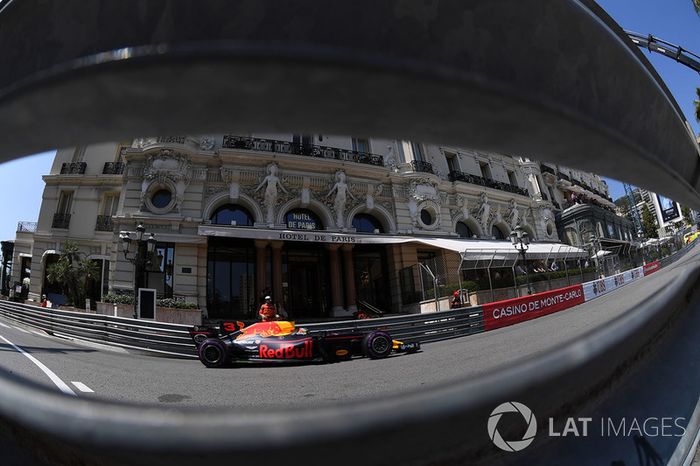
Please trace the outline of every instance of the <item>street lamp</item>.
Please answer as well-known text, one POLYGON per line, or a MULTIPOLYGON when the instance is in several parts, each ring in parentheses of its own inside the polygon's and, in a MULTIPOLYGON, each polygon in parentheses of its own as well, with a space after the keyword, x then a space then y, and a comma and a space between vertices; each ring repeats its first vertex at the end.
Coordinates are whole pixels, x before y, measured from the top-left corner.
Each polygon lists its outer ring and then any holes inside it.
POLYGON ((134 265, 134 279, 133 283, 134 295, 134 313, 133 317, 137 319, 138 294, 138 290, 143 281, 144 268, 151 263, 156 247, 156 239, 153 233, 149 233, 147 239, 144 239, 145 227, 140 223, 136 228, 136 232, 120 231, 120 238, 123 244, 123 251, 125 259, 134 265))
POLYGON ((526 276, 526 280, 528 289, 528 294, 533 294, 533 292, 529 277, 529 272, 527 263, 526 258, 526 252, 529 246, 529 236, 527 232, 519 225, 510 233, 511 240, 513 245, 516 249, 521 254, 526 276))

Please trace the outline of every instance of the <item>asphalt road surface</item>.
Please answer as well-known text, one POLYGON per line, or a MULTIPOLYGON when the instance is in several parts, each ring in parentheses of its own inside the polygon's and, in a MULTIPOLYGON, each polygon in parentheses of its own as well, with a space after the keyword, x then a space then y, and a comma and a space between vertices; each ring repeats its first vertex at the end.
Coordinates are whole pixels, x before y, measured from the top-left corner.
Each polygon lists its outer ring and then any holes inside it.
POLYGON ((634 312, 635 307, 676 278, 678 264, 700 257, 700 247, 669 267, 588 303, 534 320, 489 332, 425 345, 420 353, 393 356, 383 360, 358 359, 334 364, 253 367, 249 366, 221 369, 207 369, 199 361, 155 357, 104 346, 67 340, 47 335, 0 317, 0 368, 72 396, 105 398, 145 404, 221 407, 247 409, 306 407, 396 395, 408 391, 425 389, 436 384, 477 376, 536 355, 604 325, 624 312, 634 312))

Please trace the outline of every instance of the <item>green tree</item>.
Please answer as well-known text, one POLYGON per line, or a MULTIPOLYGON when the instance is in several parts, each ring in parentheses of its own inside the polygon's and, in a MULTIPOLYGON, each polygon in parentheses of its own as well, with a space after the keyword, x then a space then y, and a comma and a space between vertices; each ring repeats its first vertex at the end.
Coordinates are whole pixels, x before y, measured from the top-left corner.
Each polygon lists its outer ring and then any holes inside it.
POLYGON ((681 205, 681 211, 682 215, 684 218, 684 222, 688 225, 692 225, 693 223, 691 217, 691 209, 685 205, 681 205))
POLYGON ((694 101, 695 104, 696 118, 699 122, 700 120, 700 88, 697 88, 696 91, 699 99, 694 101))
POLYGON ((70 241, 65 242, 58 261, 48 266, 47 271, 47 280, 52 283, 60 286, 62 292, 66 297, 67 303, 79 308, 84 308, 86 298, 88 297, 93 281, 99 277, 100 269, 96 262, 87 258, 80 252, 77 243, 70 241))
POLYGON ((650 210, 648 205, 644 204, 642 211, 642 216, 641 220, 643 233, 646 238, 658 238, 658 234, 657 229, 658 228, 656 220, 650 210))

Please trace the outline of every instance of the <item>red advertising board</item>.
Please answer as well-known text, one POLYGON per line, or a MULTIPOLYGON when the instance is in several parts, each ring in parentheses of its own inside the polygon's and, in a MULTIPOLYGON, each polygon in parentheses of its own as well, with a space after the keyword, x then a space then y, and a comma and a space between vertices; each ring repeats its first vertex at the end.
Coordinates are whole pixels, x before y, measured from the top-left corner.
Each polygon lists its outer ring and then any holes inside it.
POLYGON ((486 331, 533 319, 569 308, 576 305, 584 303, 584 294, 581 284, 535 294, 528 296, 490 303, 483 304, 484 325, 486 331))
POLYGON ((660 262, 656 259, 655 261, 648 263, 643 266, 643 270, 644 276, 646 276, 657 271, 661 268, 660 262))

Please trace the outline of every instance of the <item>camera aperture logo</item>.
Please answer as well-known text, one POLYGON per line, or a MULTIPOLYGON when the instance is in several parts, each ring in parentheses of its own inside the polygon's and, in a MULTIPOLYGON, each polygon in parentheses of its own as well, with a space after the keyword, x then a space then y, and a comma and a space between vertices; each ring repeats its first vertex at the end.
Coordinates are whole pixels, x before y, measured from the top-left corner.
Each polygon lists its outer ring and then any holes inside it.
MULTIPOLYGON (((601 437, 683 437, 686 433, 687 419, 683 417, 657 417, 653 416, 644 418, 628 417, 602 417, 594 419, 593 417, 568 417, 557 420, 552 417, 548 417, 548 429, 547 436, 556 438, 569 437, 586 437, 597 434, 601 437)), ((537 431, 537 421, 531 409, 520 402, 511 401, 500 404, 492 411, 487 422, 487 430, 490 438, 494 445, 502 450, 509 452, 516 452, 524 450, 533 442, 537 431), (520 440, 505 440, 498 428, 503 415, 508 413, 516 413, 521 415, 527 425, 526 431, 520 440)), ((501 426, 504 431, 508 431, 507 426, 501 426)), ((513 415, 506 418, 512 422, 513 415)))
POLYGON ((492 411, 487 424, 487 428, 489 436, 495 446, 505 451, 511 452, 515 452, 523 450, 533 442, 537 429, 537 421, 530 408, 523 404, 518 402, 511 401, 502 404, 498 406, 492 411), (527 424, 527 429, 521 440, 508 441, 504 440, 497 428, 503 414, 508 413, 517 413, 521 414, 527 424))

